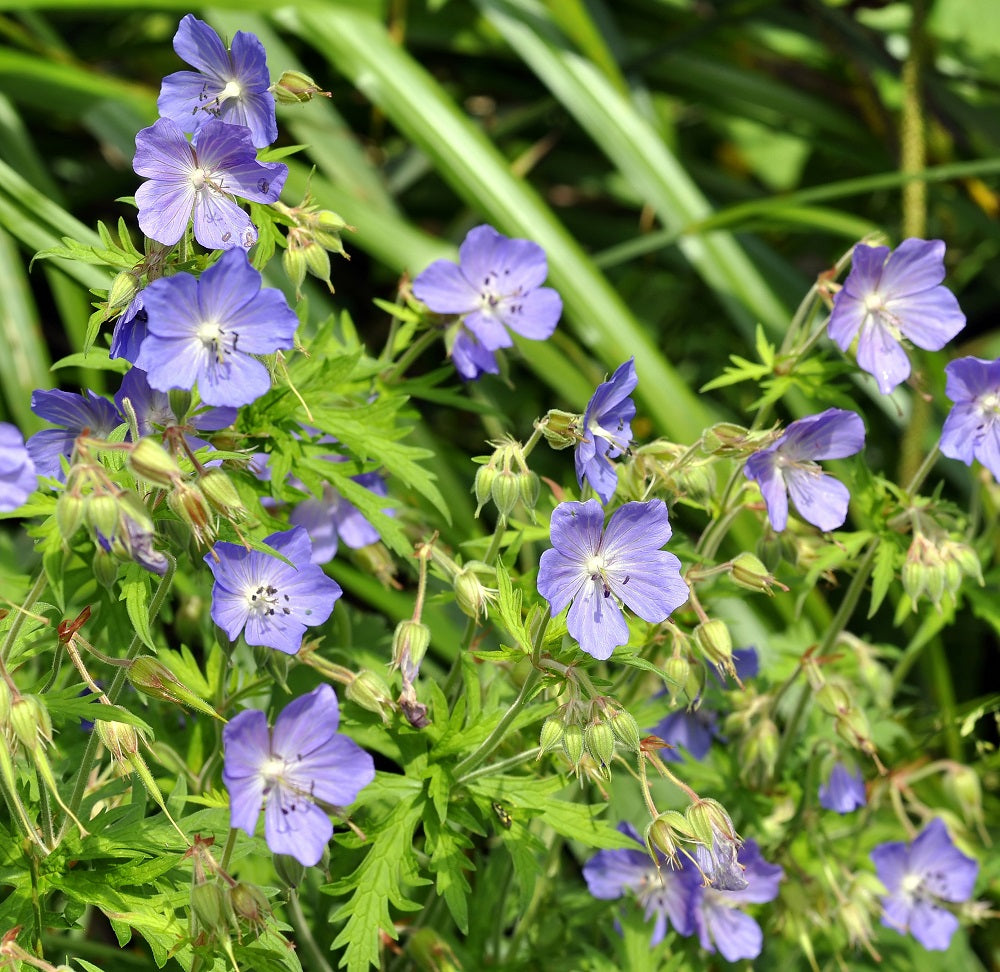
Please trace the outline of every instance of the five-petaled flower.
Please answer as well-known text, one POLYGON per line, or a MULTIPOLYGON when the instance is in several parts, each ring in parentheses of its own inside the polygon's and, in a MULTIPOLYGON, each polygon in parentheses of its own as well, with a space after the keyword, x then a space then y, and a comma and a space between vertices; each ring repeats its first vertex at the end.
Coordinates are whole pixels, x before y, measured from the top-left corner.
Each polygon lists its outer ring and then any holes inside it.
POLYGON ((267 368, 253 356, 292 347, 298 319, 279 290, 261 287, 261 277, 241 250, 230 250, 198 278, 184 272, 156 280, 143 290, 149 330, 134 364, 145 371, 152 388, 164 391, 175 388, 192 390, 197 382, 200 399, 209 405, 238 406, 252 402, 270 389, 270 378, 267 368))
POLYGON ((211 615, 216 624, 234 641, 243 632, 247 644, 267 646, 293 655, 299 650, 306 627, 322 624, 331 614, 343 589, 311 561, 311 545, 306 531, 299 526, 288 531, 272 534, 263 541, 287 559, 288 563, 261 551, 249 550, 238 544, 219 541, 204 559, 214 574, 211 615))
POLYGON ((30 494, 36 489, 37 477, 33 461, 25 445, 24 439, 19 429, 12 424, 0 422, 0 512, 10 512, 22 506, 30 494))
POLYGON ((212 119, 246 127, 252 132, 252 144, 259 148, 270 145, 277 137, 274 96, 269 90, 270 80, 263 43, 253 34, 237 30, 228 51, 216 32, 206 23, 187 13, 180 22, 172 43, 176 53, 197 70, 176 72, 163 79, 157 106, 160 116, 172 120, 186 132, 195 132, 212 119))
POLYGON ((375 777, 373 758, 348 737, 338 734, 339 716, 336 694, 325 684, 289 703, 278 717, 271 733, 263 711, 246 709, 235 716, 223 729, 224 753, 223 780, 230 794, 231 826, 253 836, 261 809, 265 808, 265 841, 272 852, 293 856, 306 867, 318 863, 334 829, 327 813, 317 805, 317 800, 336 808, 348 807, 375 777))
POLYGON ((836 529, 845 522, 850 496, 849 491, 841 482, 825 474, 814 460, 843 458, 859 452, 864 446, 865 430, 861 418, 853 412, 831 408, 822 413, 792 422, 775 444, 754 454, 746 461, 745 476, 757 482, 766 504, 771 525, 775 531, 783 531, 787 524, 789 493, 801 517, 824 531, 836 529))
POLYGON ((977 458, 1000 482, 1000 359, 989 361, 973 357, 966 357, 950 362, 946 367, 946 394, 955 404, 944 423, 940 443, 941 452, 947 457, 957 459, 969 465, 977 458))
POLYGON ((161 117, 152 126, 142 130, 136 136, 135 172, 148 180, 142 183, 135 194, 140 228, 150 238, 169 246, 180 241, 193 215, 195 240, 208 249, 250 248, 257 241, 257 232, 249 217, 231 198, 236 196, 262 203, 275 203, 287 176, 287 166, 281 163, 261 163, 257 161, 250 130, 244 126, 231 125, 214 118, 204 124, 189 143, 182 130, 171 120, 161 117))
POLYGON ((860 367, 874 376, 881 392, 887 394, 908 377, 911 369, 909 358, 900 343, 902 337, 925 350, 939 350, 965 326, 966 320, 953 293, 943 285, 945 243, 908 238, 891 254, 887 247, 874 247, 858 244, 853 251, 851 270, 834 299, 834 306, 828 324, 828 334, 844 352, 858 335, 857 360, 860 367))
POLYGON ((468 233, 459 250, 459 264, 444 259, 433 262, 413 282, 413 294, 436 313, 463 317, 451 350, 456 367, 463 378, 474 379, 484 372, 496 373, 497 367, 492 351, 513 345, 508 329, 526 337, 543 341, 553 333, 562 311, 562 300, 554 289, 541 286, 547 275, 547 263, 544 249, 529 240, 507 238, 488 225, 480 225, 468 233))
POLYGON ((883 909, 882 924, 905 934, 909 932, 926 950, 944 950, 948 948, 952 936, 959 926, 959 920, 945 904, 964 902, 971 897, 978 872, 978 863, 964 854, 955 847, 943 822, 936 818, 927 824, 910 845, 903 842, 890 842, 875 847, 870 854, 879 878, 889 894, 882 899, 883 909))
MULTIPOLYGON (((326 564, 335 557, 340 540, 350 549, 358 549, 377 542, 380 538, 379 533, 358 509, 328 483, 324 483, 321 497, 306 500, 296 505, 289 515, 289 520, 292 524, 304 527, 308 531, 313 547, 313 563, 326 564)), ((351 477, 354 481, 378 496, 388 496, 388 491, 384 478, 377 473, 364 473, 351 477)))
POLYGON ((611 460, 626 452, 632 440, 631 423, 637 409, 629 396, 638 384, 633 357, 617 368, 609 380, 599 385, 586 408, 580 440, 575 451, 575 462, 578 484, 582 487, 585 479, 605 504, 609 502, 617 487, 617 475, 611 460))
POLYGON ((106 438, 123 420, 114 405, 92 391, 86 390, 83 395, 57 390, 36 390, 31 397, 31 410, 40 417, 62 427, 40 431, 28 439, 27 448, 38 474, 64 481, 64 476, 60 456, 71 457, 76 439, 86 428, 89 435, 99 439, 106 438))
POLYGON ((850 769, 839 759, 833 766, 826 782, 820 785, 818 792, 819 804, 826 809, 842 814, 846 814, 866 805, 866 791, 863 776, 858 768, 850 769))
POLYGON ((630 502, 615 511, 604 531, 604 510, 594 498, 585 502, 565 502, 558 505, 552 514, 550 535, 553 547, 542 553, 537 581, 538 590, 549 603, 553 614, 558 614, 572 602, 567 619, 569 634, 579 642, 581 649, 599 660, 608 658, 616 647, 627 643, 629 632, 620 606, 621 602, 647 622, 662 622, 688 599, 689 589, 680 575, 680 562, 675 555, 660 549, 672 535, 664 501, 630 502))

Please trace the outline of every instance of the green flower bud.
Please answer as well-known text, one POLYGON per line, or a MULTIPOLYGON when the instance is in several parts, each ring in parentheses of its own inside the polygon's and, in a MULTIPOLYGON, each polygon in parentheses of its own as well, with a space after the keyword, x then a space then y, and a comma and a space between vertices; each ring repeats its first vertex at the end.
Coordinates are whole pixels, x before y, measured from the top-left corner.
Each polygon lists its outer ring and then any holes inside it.
POLYGON ((457 604, 464 614, 472 619, 485 618, 487 614, 487 605, 495 599, 497 593, 485 587, 480 580, 474 568, 467 565, 459 571, 454 580, 453 585, 457 604))
POLYGON ((102 743, 115 760, 121 761, 126 760, 139 752, 139 737, 135 728, 124 723, 101 720, 95 720, 95 730, 102 743))
POLYGON ((580 726, 574 723, 565 725, 562 740, 563 751, 572 766, 576 766, 584 754, 584 734, 580 726))
POLYGON ((168 399, 170 407, 173 412, 178 424, 184 424, 190 411, 193 400, 193 396, 191 390, 183 389, 170 389, 168 392, 168 399))
POLYGON ((239 522, 246 518, 248 512, 229 476, 222 470, 218 468, 210 468, 199 478, 199 485, 205 497, 213 508, 231 522, 239 522))
POLYGON ((301 246, 290 243, 282 253, 282 267, 289 280, 295 288, 297 298, 301 297, 301 288, 307 274, 307 264, 305 255, 301 246))
POLYGON ((272 858, 274 867, 277 875, 286 888, 295 889, 301 884, 305 876, 305 867, 292 856, 281 854, 274 854, 272 858))
POLYGON ((482 508, 490 499, 492 495, 492 485, 497 475, 497 471, 492 464, 479 466, 475 477, 473 489, 478 504, 475 513, 477 519, 482 508))
POLYGON ((584 730, 584 742, 586 750, 601 768, 609 767, 614 757, 615 748, 614 733, 610 726, 603 722, 590 722, 584 730))
POLYGON ((640 733, 637 721, 627 710, 619 709, 609 717, 608 722, 615 736, 629 751, 636 753, 640 750, 640 733))
POLYGON ((257 886, 239 882, 229 889, 229 901, 232 911, 237 919, 248 924, 255 929, 263 928, 271 914, 271 910, 266 897, 257 886))
POLYGON ((314 217, 314 228, 327 233, 334 234, 339 234, 343 229, 355 230, 340 215, 332 211, 326 210, 319 210, 314 217))
POLYGON ((62 539, 68 543, 75 534, 85 518, 87 502, 82 496, 69 492, 62 492, 57 500, 55 513, 56 521, 62 539))
POLYGON ((0 678, 0 727, 6 726, 10 717, 12 705, 12 697, 10 688, 6 680, 0 678))
POLYGON ((282 73, 277 82, 273 83, 269 88, 278 104, 285 105, 295 105, 309 102, 316 95, 331 97, 331 93, 320 88, 312 78, 302 72, 289 70, 282 73))
POLYGON ((815 692, 816 702, 823 711, 829 715, 837 716, 848 712, 852 706, 850 696, 844 687, 838 683, 826 682, 815 692))
POLYGON ((151 438, 144 437, 134 444, 128 455, 128 465, 132 472, 139 478, 155 485, 167 488, 182 478, 182 473, 175 459, 160 445, 151 438))
POLYGON ((658 851, 666 857, 668 862, 674 861, 682 843, 691 836, 689 827, 683 815, 676 811, 667 811, 660 814, 654 819, 646 830, 645 841, 648 849, 654 860, 658 860, 658 856, 654 851, 658 851))
POLYGON ((688 659, 680 655, 673 655, 664 662, 664 671, 668 679, 668 689, 670 693, 671 703, 675 703, 679 694, 685 691, 692 673, 692 667, 688 659))
POLYGON ((166 495, 169 508, 188 526, 197 544, 208 546, 215 537, 215 519, 211 512, 209 505, 200 487, 191 483, 180 482, 166 495))
POLYGON ((381 676, 370 670, 365 669, 359 672, 356 676, 345 688, 345 697, 362 708, 379 716, 384 724, 388 724, 390 720, 390 714, 395 708, 389 687, 381 676))
POLYGON ((125 310, 134 297, 138 290, 138 280, 134 273, 127 271, 121 271, 115 277, 108 292, 107 301, 108 318, 118 317, 125 310))
POLYGON ((97 581, 105 588, 112 589, 117 579, 118 563, 112 554, 98 547, 95 552, 92 562, 92 570, 97 581))
POLYGON ((120 516, 120 504, 116 497, 107 493, 99 493, 89 497, 86 502, 86 521, 95 534, 109 540, 118 533, 118 528, 120 516))
POLYGON ((540 493, 540 481, 538 476, 533 472, 529 471, 518 476, 519 495, 520 499, 524 506, 528 511, 534 511, 538 501, 540 493))
POLYGON ((491 496, 501 516, 507 518, 519 502, 520 496, 519 475, 509 470, 500 470, 492 481, 491 488, 491 496))
POLYGON ((708 661, 717 666, 733 673, 732 652, 732 642, 728 628, 724 621, 717 619, 712 619, 699 624, 693 632, 694 641, 708 661))
POLYGON ((395 630, 393 640, 393 667, 413 672, 407 679, 412 681, 425 655, 431 639, 431 632, 428 626, 418 621, 410 620, 403 620, 398 623, 395 630))
POLYGON ((332 294, 334 289, 330 280, 331 266, 328 252, 320 245, 311 242, 303 248, 307 269, 310 274, 325 282, 332 294))
POLYGON ((539 738, 539 751, 538 758, 560 746, 562 742, 565 728, 563 722, 556 714, 547 718, 542 725, 539 738))
POLYGON ((127 676, 131 684, 142 693, 161 700, 191 708, 217 719, 221 719, 216 710, 189 688, 160 660, 150 655, 139 655, 132 662, 127 671, 127 676))
POLYGON ((745 589, 772 595, 772 589, 775 579, 759 558, 748 552, 740 553, 732 562, 730 576, 733 582, 738 586, 745 589))
POLYGON ((52 739, 52 727, 51 718, 42 698, 34 695, 24 695, 12 700, 9 716, 9 725, 16 739, 29 751, 33 753, 41 749, 52 739))
POLYGON ((224 936, 232 926, 232 914, 227 894, 215 878, 203 883, 197 883, 192 886, 190 898, 191 911, 198 928, 213 936, 224 936))
POLYGON ((839 714, 835 722, 835 729, 842 739, 852 746, 869 755, 875 753, 875 748, 871 740, 870 726, 867 717, 863 711, 852 707, 846 712, 839 714))
POLYGON ((553 449, 560 450, 577 445, 581 438, 580 429, 582 425, 583 416, 576 413, 571 413, 552 408, 538 425, 543 436, 553 449))

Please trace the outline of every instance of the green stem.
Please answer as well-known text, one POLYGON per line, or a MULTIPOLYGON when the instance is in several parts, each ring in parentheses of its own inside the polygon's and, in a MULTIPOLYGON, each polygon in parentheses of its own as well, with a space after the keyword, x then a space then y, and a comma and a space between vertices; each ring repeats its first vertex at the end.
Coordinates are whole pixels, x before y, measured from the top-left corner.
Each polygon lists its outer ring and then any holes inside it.
POLYGON ((295 929, 297 943, 301 948, 303 954, 308 957, 309 961, 304 963, 306 967, 317 972, 334 972, 312 935, 308 921, 301 908, 297 892, 292 889, 289 894, 288 909, 291 923, 295 929))
POLYGON ((46 574, 43 570, 39 574, 19 610, 15 610, 15 616, 0 649, 0 665, 5 665, 11 651, 28 614, 41 595, 47 585, 48 581, 46 574))
POLYGON ((911 478, 905 489, 906 495, 910 496, 914 495, 921 486, 937 460, 940 454, 939 444, 935 444, 911 478))
MULTIPOLYGON (((909 53, 902 71, 903 95, 900 122, 900 169, 903 174, 911 176, 922 171, 926 164, 926 148, 921 91, 921 72, 924 49, 923 29, 926 12, 926 0, 913 0, 911 7, 911 23, 909 35, 909 53)), ((902 233, 904 237, 924 237, 926 230, 927 204, 927 183, 915 178, 904 182, 902 192, 902 208, 903 212, 902 233)))
POLYGON ((464 786, 478 778, 495 775, 499 775, 516 766, 529 761, 536 760, 540 754, 540 746, 534 748, 505 759, 480 768, 455 779, 454 787, 464 786))
POLYGON ((221 870, 228 872, 231 857, 234 850, 238 834, 237 828, 230 828, 226 844, 219 862, 219 866, 221 870))
POLYGON ((383 381, 388 385, 400 379, 406 370, 438 337, 438 332, 431 328, 419 336, 401 356, 394 366, 383 375, 383 381))

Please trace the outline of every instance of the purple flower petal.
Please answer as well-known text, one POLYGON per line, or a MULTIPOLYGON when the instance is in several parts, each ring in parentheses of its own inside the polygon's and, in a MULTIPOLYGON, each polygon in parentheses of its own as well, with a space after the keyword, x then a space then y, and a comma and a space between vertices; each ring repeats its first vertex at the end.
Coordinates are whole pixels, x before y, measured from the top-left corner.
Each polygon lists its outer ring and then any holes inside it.
POLYGON ((617 475, 610 460, 625 452, 632 440, 631 421, 635 414, 635 406, 630 396, 637 384, 634 359, 630 359, 617 368, 609 380, 599 385, 587 406, 583 420, 582 438, 576 449, 575 461, 578 483, 582 487, 585 479, 605 503, 609 502, 617 486, 617 475))
POLYGON ((991 362, 973 357, 966 357, 950 362, 945 369, 947 377, 946 393, 955 404, 943 426, 940 447, 943 454, 971 465, 973 458, 978 459, 1000 481, 1000 359, 991 362))
POLYGON ((812 469, 790 468, 786 471, 785 479, 791 499, 801 517, 825 532, 836 529, 845 522, 849 505, 850 495, 847 487, 833 477, 819 473, 819 467, 812 469))
POLYGON ((866 805, 866 792, 863 778, 859 770, 852 771, 839 761, 834 765, 826 782, 819 787, 819 803, 826 809, 842 814, 846 814, 866 805))
POLYGON ((22 506, 37 486, 37 477, 34 464, 25 445, 23 437, 19 429, 12 424, 0 422, 0 512, 11 512, 22 506))
POLYGON ((281 785, 277 785, 269 798, 265 812, 265 837, 269 849, 274 853, 292 856, 304 866, 309 867, 318 863, 333 833, 333 826, 327 815, 304 795, 287 791, 281 785))

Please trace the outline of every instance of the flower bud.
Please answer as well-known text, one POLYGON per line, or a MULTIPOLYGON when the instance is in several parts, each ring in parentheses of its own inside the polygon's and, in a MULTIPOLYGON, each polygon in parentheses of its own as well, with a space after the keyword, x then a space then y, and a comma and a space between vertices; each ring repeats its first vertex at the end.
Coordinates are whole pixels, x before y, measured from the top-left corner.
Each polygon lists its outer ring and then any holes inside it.
POLYGON ((719 619, 713 619, 700 623, 693 632, 694 641, 704 655, 711 663, 732 673, 734 669, 732 659, 732 643, 729 631, 725 622, 719 619))
POLYGON ((283 854, 274 854, 272 860, 277 876, 287 889, 295 889, 301 884, 305 876, 305 868, 296 858, 283 854))
POLYGON ((577 445, 581 439, 580 430, 582 424, 583 416, 552 408, 538 425, 543 436, 553 449, 560 450, 577 445))
POLYGON ((192 886, 190 898, 191 911, 198 928, 205 931, 209 936, 224 936, 231 926, 232 918, 228 896, 215 878, 203 883, 196 883, 192 886))
POLYGON ((835 729, 842 739, 854 747, 869 755, 875 753, 875 748, 871 740, 870 727, 867 717, 863 711, 854 707, 836 717, 835 729))
POLYGON ((487 614, 487 605, 494 600, 496 593, 483 585, 473 567, 467 565, 459 571, 454 580, 453 586, 457 604, 465 615, 474 619, 485 618, 487 614))
POLYGON ((477 500, 477 508, 474 515, 478 517, 482 508, 490 499, 492 495, 492 484, 497 475, 497 471, 492 464, 480 466, 475 476, 473 490, 477 500))
POLYGON ((738 555, 732 562, 730 576, 733 582, 738 586, 751 591, 762 592, 772 596, 772 586, 775 582, 775 578, 767 569, 759 558, 747 551, 738 555))
POLYGON ((510 470, 505 469, 498 471, 491 485, 491 495, 501 517, 507 518, 516 506, 520 498, 519 475, 510 470))
POLYGON ((67 544, 75 534, 85 518, 87 502, 83 497, 72 492, 62 492, 59 497, 56 504, 55 516, 60 535, 67 544))
POLYGON ((167 495, 168 504, 173 512, 187 525, 198 544, 207 546, 215 536, 215 522, 207 501, 200 487, 191 483, 180 482, 167 495))
POLYGON ((137 754, 139 750, 139 737, 135 728, 124 723, 101 720, 95 720, 95 729, 102 743, 115 760, 119 761, 126 760, 131 756, 137 754))
POLYGON ((405 678, 409 681, 414 681, 430 642, 431 634, 428 626, 418 621, 404 619, 397 624, 393 638, 393 667, 403 670, 405 678))
POLYGON ((851 707, 850 696, 844 687, 838 683, 830 682, 824 682, 815 694, 816 702, 823 711, 829 715, 836 716, 848 712, 851 707))
POLYGON ((301 297, 301 288, 307 274, 307 264, 305 255, 301 246, 289 242, 282 255, 282 265, 284 272, 295 289, 297 298, 301 297))
POLYGON ((86 521, 95 534, 109 541, 117 533, 120 514, 120 506, 117 498, 109 493, 98 493, 90 496, 86 503, 86 521))
POLYGON ((162 700, 194 709, 217 719, 221 718, 212 706, 187 686, 160 660, 150 655, 139 655, 132 662, 127 671, 127 677, 134 687, 145 694, 162 700))
POLYGON ((117 579, 118 563, 108 551, 98 548, 95 552, 92 562, 92 571, 97 581, 104 587, 110 590, 114 585, 117 579))
POLYGON ((560 746, 563 739, 565 727, 558 715, 552 715, 545 720, 540 731, 539 742, 539 751, 538 758, 560 746))
POLYGON ((696 839, 710 849, 718 838, 739 844, 740 839, 724 806, 714 799, 698 799, 688 807, 685 817, 696 839))
POLYGON ((182 425, 184 424, 190 411, 193 400, 192 390, 178 388, 168 390, 168 399, 170 407, 178 423, 182 425))
POLYGON ((165 449, 151 438, 143 437, 133 445, 128 457, 129 468, 139 478, 157 486, 168 488, 175 482, 182 478, 182 473, 175 459, 167 453, 165 449))
POLYGON ((654 819, 646 830, 645 841, 651 856, 657 859, 656 850, 665 856, 668 862, 674 861, 682 842, 691 836, 690 830, 684 817, 677 811, 667 811, 660 814, 654 819))
POLYGON ((331 267, 328 251, 317 243, 310 241, 303 249, 307 269, 310 274, 326 283, 331 293, 335 290, 330 280, 331 267))
POLYGON ((10 687, 5 679, 0 678, 0 728, 7 726, 10 715, 12 706, 12 699, 10 687))
POLYGON ((637 753, 640 747, 640 735, 638 723, 635 719, 627 710, 619 709, 609 717, 608 722, 615 736, 629 751, 637 753))
POLYGON ((395 707, 391 697, 391 691, 383 678, 372 670, 364 669, 356 675, 352 681, 345 687, 345 697, 362 708, 379 716, 384 724, 388 724, 390 720, 389 713, 393 711, 395 707))
POLYGON ((115 277, 108 292, 107 301, 108 318, 119 317, 131 302, 138 290, 138 280, 134 273, 127 271, 121 271, 115 277))
POLYGON ((959 764, 953 764, 944 780, 945 785, 957 804, 967 825, 983 825, 983 817, 982 787, 978 774, 971 767, 959 764))
POLYGON ((263 928, 271 914, 271 910, 266 897, 258 887, 242 882, 238 882, 229 889, 229 904, 237 920, 249 924, 253 929, 258 930, 263 928))
POLYGON ((16 739, 29 751, 36 752, 52 739, 52 727, 51 718, 42 699, 34 695, 23 695, 12 701, 9 717, 9 725, 16 739))
POLYGON ((667 676, 671 703, 675 703, 679 694, 685 691, 692 673, 692 667, 688 659, 680 655, 673 655, 664 662, 664 671, 667 676))
POLYGON ((584 743, 587 751, 601 768, 609 767, 614 757, 615 748, 614 733, 610 726, 603 722, 590 722, 584 730, 584 743))
POLYGON ((538 502, 540 491, 540 481, 538 475, 531 471, 520 473, 518 478, 519 496, 522 503, 527 510, 533 512, 538 502))
POLYGON ((219 468, 211 468, 206 471, 204 475, 200 477, 198 485, 211 506, 231 522, 239 522, 246 518, 248 512, 229 476, 219 468))
POLYGON ((563 751, 572 766, 576 766, 584 754, 584 732, 578 724, 565 724, 562 739, 563 751))
POLYGON ((299 71, 287 70, 268 89, 273 95, 277 103, 283 105, 295 105, 309 102, 315 96, 319 95, 331 98, 331 93, 321 89, 311 77, 299 71))

